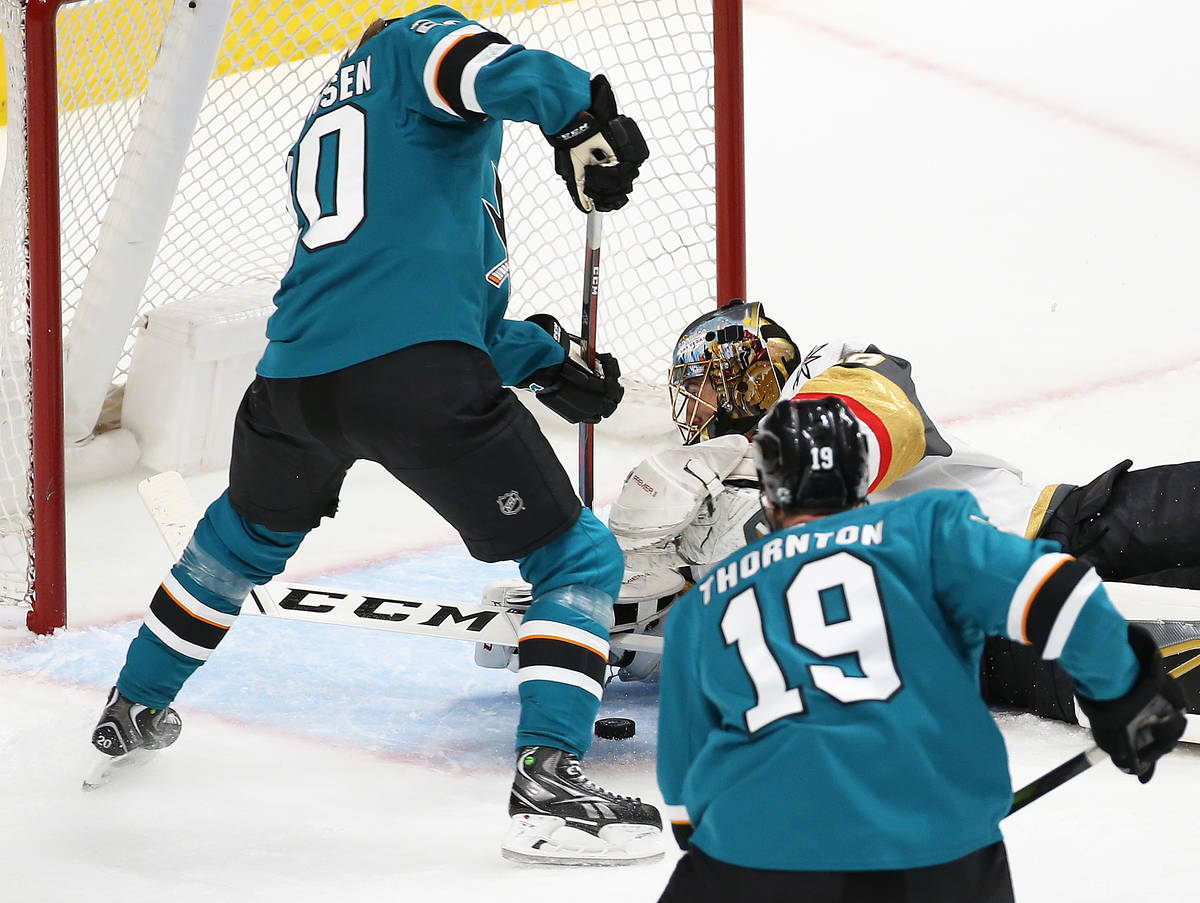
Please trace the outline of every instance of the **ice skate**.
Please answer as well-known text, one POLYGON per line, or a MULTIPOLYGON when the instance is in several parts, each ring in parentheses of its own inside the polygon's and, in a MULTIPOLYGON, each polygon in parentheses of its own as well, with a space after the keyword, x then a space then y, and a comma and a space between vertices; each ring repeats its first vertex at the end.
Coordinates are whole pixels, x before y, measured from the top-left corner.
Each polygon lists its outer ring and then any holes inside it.
POLYGON ((510 828, 501 849, 505 859, 526 863, 556 865, 621 865, 656 861, 663 856, 661 818, 656 808, 635 798, 613 794, 584 777, 579 761, 573 754, 550 747, 526 747, 519 752, 509 806, 510 828))
POLYGON ((173 708, 153 709, 132 702, 123 696, 114 687, 110 692, 106 706, 92 735, 93 760, 83 780, 83 790, 91 790, 106 783, 115 772, 143 764, 152 753, 170 746, 178 737, 181 730, 181 718, 173 708))

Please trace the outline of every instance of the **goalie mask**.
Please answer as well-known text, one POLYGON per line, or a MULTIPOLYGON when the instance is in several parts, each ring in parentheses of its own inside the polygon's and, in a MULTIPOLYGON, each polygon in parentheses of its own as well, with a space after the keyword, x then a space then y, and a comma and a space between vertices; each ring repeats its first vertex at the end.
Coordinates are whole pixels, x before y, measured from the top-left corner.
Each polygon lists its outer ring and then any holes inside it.
POLYGON ((800 362, 798 351, 785 330, 766 316, 761 303, 736 303, 705 314, 689 324, 676 343, 669 378, 673 418, 687 445, 724 435, 747 434, 753 431, 758 421, 779 398, 781 387, 800 362))

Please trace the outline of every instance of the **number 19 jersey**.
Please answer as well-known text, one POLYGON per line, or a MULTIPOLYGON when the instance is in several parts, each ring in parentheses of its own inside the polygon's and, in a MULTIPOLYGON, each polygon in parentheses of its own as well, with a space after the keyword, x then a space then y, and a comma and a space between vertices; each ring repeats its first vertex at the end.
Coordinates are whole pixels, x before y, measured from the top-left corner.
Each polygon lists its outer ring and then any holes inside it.
POLYGON ((978 690, 979 656, 986 634, 1004 634, 1062 662, 1085 695, 1104 700, 1125 693, 1138 673, 1124 621, 1111 605, 1094 571, 1047 541, 1028 541, 990 526, 966 491, 931 490, 897 501, 862 507, 776 532, 724 560, 672 608, 667 621, 660 702, 658 778, 672 820, 690 820, 695 845, 718 860, 749 868, 833 871, 917 868, 952 861, 1000 839, 999 823, 1010 805, 1011 789, 1004 742, 978 690))

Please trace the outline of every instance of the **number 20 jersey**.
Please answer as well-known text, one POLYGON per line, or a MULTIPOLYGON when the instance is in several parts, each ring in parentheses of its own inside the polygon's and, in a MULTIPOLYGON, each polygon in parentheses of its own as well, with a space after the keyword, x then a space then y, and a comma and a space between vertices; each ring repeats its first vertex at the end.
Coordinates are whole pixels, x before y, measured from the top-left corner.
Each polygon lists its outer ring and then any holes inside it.
MULTIPOLYGON (((530 121, 553 134, 590 105, 589 74, 553 54, 516 45, 443 5, 394 20, 351 53, 317 94, 288 157, 288 172, 298 231, 293 260, 275 296, 276 309, 268 325, 269 344, 257 370, 267 377, 300 377, 329 372, 426 341, 460 341, 490 352, 507 384, 562 359, 561 348, 537 325, 503 320, 508 300, 508 264, 498 171, 504 120, 530 121)), ((547 144, 545 174, 552 179, 551 150, 547 144)))
POLYGON ((691 820, 694 844, 714 858, 740 866, 767 869, 838 871, 915 868, 951 861, 1000 839, 999 823, 1012 799, 1004 742, 978 690, 979 657, 985 634, 1006 635, 1062 662, 1085 695, 1108 699, 1127 691, 1137 672, 1124 621, 1113 608, 1093 570, 1046 541, 1031 541, 993 528, 966 491, 932 490, 903 499, 854 509, 771 534, 726 559, 674 605, 667 620, 660 700, 658 780, 672 820, 691 820))

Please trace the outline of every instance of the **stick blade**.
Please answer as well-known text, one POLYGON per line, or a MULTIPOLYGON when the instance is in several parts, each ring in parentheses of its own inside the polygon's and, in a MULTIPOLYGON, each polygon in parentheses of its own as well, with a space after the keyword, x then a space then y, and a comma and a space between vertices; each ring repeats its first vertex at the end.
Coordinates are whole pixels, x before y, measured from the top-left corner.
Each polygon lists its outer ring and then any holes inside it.
POLYGON ((176 559, 181 556, 200 518, 201 512, 180 474, 174 470, 157 474, 141 482, 137 487, 143 503, 159 530, 161 536, 176 559))

